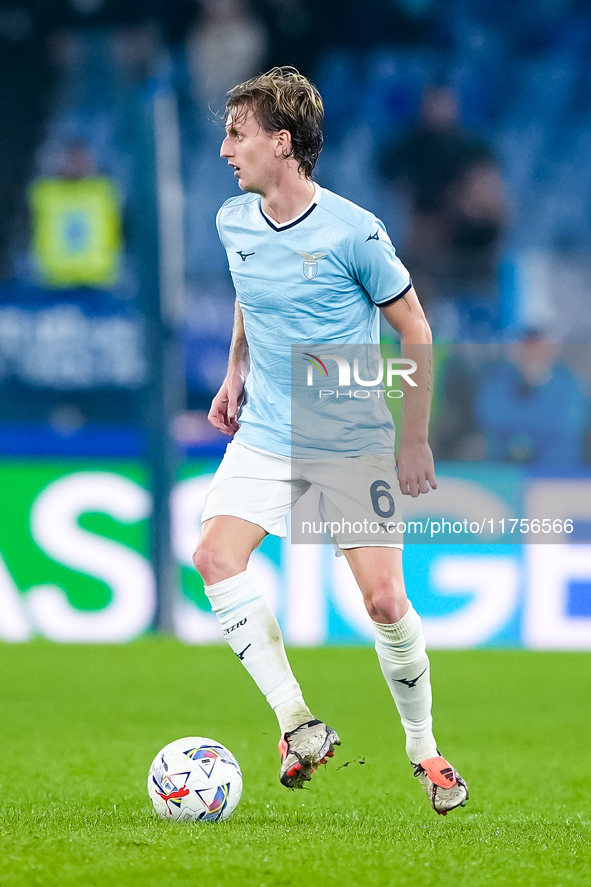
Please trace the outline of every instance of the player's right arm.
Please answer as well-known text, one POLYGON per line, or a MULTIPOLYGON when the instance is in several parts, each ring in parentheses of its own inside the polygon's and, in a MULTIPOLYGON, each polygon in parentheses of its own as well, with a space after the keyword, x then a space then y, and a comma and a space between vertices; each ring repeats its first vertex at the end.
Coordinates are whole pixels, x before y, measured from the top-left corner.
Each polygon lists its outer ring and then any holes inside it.
POLYGON ((244 387, 248 373, 249 357, 248 344, 246 338, 242 313, 238 300, 236 300, 232 340, 230 350, 227 373, 219 390, 213 400, 208 416, 210 423, 227 435, 233 435, 239 428, 237 417, 244 398, 244 387))

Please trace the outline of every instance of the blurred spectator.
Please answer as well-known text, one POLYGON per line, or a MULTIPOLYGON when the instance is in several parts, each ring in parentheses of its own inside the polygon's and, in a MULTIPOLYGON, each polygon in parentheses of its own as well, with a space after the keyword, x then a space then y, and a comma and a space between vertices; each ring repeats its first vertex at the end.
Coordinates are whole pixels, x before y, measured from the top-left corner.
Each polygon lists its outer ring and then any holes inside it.
POLYGON ((392 148, 382 145, 380 161, 383 177, 389 182, 404 187, 410 204, 410 217, 408 229, 401 253, 433 325, 435 334, 448 339, 490 339, 498 328, 497 260, 507 217, 507 203, 498 167, 492 152, 483 140, 464 131, 460 126, 458 102, 453 91, 442 87, 428 87, 423 96, 419 123, 392 148))
POLYGON ((582 464, 586 458, 586 443, 591 417, 591 405, 588 394, 569 366, 558 359, 557 348, 533 330, 514 348, 511 360, 504 360, 485 369, 475 400, 475 414, 477 422, 486 438, 486 458, 490 460, 537 464, 560 469, 582 464))
POLYGON ((30 191, 33 254, 43 284, 54 287, 74 287, 78 286, 107 287, 115 282, 118 275, 122 245, 120 200, 117 187, 110 178, 98 174, 95 164, 84 142, 73 139, 67 146, 59 172, 55 178, 39 178, 32 185, 30 191))
POLYGON ((205 111, 209 108, 215 113, 224 108, 226 94, 231 88, 258 73, 266 51, 266 32, 263 24, 250 10, 244 0, 201 0, 201 13, 187 37, 187 55, 193 98, 200 110, 205 111))

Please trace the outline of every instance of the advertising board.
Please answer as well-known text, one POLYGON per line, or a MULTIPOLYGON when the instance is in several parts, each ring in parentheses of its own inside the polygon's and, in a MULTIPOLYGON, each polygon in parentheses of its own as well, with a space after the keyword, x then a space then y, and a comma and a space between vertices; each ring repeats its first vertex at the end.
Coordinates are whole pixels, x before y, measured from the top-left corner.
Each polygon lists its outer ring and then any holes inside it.
MULTIPOLYGON (((150 630, 155 610, 154 582, 148 556, 150 504, 144 468, 139 460, 17 460, 0 462, 0 640, 15 642, 41 636, 57 642, 127 642, 150 630)), ((408 593, 424 621, 425 633, 431 648, 466 648, 480 646, 521 646, 540 649, 591 649, 591 545, 585 543, 523 544, 524 534, 513 543, 407 544, 404 555, 408 593)), ((331 545, 299 544, 269 536, 252 558, 250 571, 276 611, 288 644, 372 643, 371 625, 344 557, 336 557, 331 545)), ((454 500, 461 490, 464 511, 471 496, 480 507, 484 496, 493 510, 490 517, 523 520, 549 496, 556 503, 557 488, 566 490, 568 502, 573 502, 572 487, 577 488, 578 518, 587 510, 587 525, 591 518, 591 477, 585 476, 554 478, 532 476, 521 468, 454 464, 438 466, 441 498, 438 512, 454 520, 454 500)), ((172 498, 174 552, 179 566, 179 589, 175 619, 177 636, 190 644, 220 641, 219 629, 190 558, 199 532, 200 515, 216 460, 194 460, 183 465, 172 498)), ((420 497, 419 506, 426 508, 428 497, 420 497)))

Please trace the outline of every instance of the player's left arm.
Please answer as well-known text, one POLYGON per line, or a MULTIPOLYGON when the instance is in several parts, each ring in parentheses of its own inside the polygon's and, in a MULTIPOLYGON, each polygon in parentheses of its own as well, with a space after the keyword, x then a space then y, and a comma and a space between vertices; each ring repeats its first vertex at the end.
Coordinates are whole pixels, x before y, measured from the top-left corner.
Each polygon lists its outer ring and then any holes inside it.
POLYGON ((429 325, 414 289, 411 287, 401 298, 381 308, 382 313, 389 324, 401 337, 402 357, 414 360, 418 367, 411 377, 416 383, 416 387, 411 386, 405 381, 401 382, 404 392, 401 438, 398 454, 398 478, 402 493, 415 497, 437 487, 435 476, 433 456, 428 441, 428 433, 433 384, 432 337, 429 325))

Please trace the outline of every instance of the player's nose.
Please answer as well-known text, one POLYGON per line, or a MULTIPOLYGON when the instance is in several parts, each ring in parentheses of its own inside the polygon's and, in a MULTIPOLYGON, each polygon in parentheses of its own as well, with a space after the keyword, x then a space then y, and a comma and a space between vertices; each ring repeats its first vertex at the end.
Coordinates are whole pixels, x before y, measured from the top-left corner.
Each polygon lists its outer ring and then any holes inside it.
POLYGON ((221 144, 220 151, 220 156, 223 158, 228 158, 231 154, 231 143, 227 136, 225 137, 221 144))

